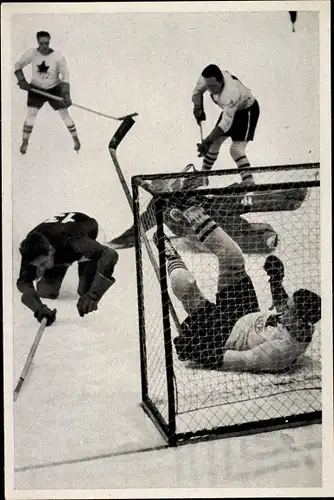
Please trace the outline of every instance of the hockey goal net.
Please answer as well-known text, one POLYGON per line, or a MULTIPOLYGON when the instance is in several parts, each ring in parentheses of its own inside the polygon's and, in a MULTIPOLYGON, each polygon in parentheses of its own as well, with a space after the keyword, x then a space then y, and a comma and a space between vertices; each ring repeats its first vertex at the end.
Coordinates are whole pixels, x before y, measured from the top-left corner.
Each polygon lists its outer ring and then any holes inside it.
POLYGON ((173 295, 166 270, 166 258, 163 244, 158 250, 153 241, 154 232, 167 235, 195 278, 199 287, 209 301, 214 302, 217 289, 217 258, 198 242, 190 227, 184 222, 176 223, 170 216, 170 208, 200 204, 205 210, 239 245, 244 253, 247 271, 253 282, 262 311, 271 307, 271 296, 267 276, 263 268, 266 257, 270 253, 279 257, 285 265, 284 287, 290 296, 298 288, 306 288, 321 295, 320 284, 320 200, 319 163, 295 166, 261 167, 254 169, 255 186, 242 188, 236 183, 240 182, 237 171, 213 171, 208 175, 209 185, 192 189, 192 180, 198 179, 198 174, 191 171, 175 174, 135 176, 132 181, 136 236, 137 283, 141 357, 142 391, 142 406, 170 444, 205 435, 251 432, 318 421, 321 417, 321 389, 320 322, 316 326, 316 331, 307 350, 294 366, 281 373, 256 373, 205 369, 179 360, 172 341, 179 333, 180 325, 187 316, 179 300, 173 295))

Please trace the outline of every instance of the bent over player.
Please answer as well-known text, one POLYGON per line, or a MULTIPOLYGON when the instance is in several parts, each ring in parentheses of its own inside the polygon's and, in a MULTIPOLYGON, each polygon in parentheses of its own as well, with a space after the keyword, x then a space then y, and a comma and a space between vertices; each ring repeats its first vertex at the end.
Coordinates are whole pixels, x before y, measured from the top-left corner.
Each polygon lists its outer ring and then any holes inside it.
MULTIPOLYGON (((182 214, 192 226, 198 238, 218 259, 219 274, 218 281, 218 290, 215 303, 208 302, 199 289, 194 278, 189 271, 169 240, 165 236, 165 247, 168 271, 173 292, 181 302, 188 316, 182 324, 180 335, 173 340, 179 359, 183 361, 191 360, 205 367, 241 371, 265 371, 276 372, 290 368, 306 350, 311 342, 314 331, 314 326, 321 318, 321 299, 317 294, 305 289, 299 289, 289 298, 282 284, 284 273, 283 263, 273 255, 267 257, 264 268, 270 277, 270 285, 273 303, 278 314, 272 314, 268 311, 260 311, 257 296, 251 279, 246 272, 243 254, 237 244, 199 207, 191 207, 182 214)), ((155 233, 155 242, 158 247, 157 235, 155 233)))
POLYGON ((33 311, 35 317, 40 323, 43 318, 47 318, 47 325, 51 325, 55 320, 56 311, 50 309, 42 303, 41 298, 52 299, 58 298, 62 282, 70 265, 77 261, 79 281, 77 291, 80 297, 77 304, 79 315, 83 316, 97 310, 99 301, 110 287, 116 282, 113 276, 114 268, 118 260, 118 255, 116 251, 98 242, 99 238, 99 226, 96 220, 82 213, 74 212, 70 213, 64 213, 43 222, 33 229, 22 242, 20 246, 20 252, 22 256, 20 272, 17 282, 17 288, 22 294, 22 303, 33 311), (37 279, 36 290, 33 284, 37 279))
POLYGON ((80 144, 75 124, 68 111, 68 109, 71 105, 69 75, 67 64, 64 56, 58 51, 54 51, 50 46, 50 34, 45 31, 39 31, 36 36, 38 43, 38 47, 29 49, 15 64, 14 71, 19 85, 22 90, 28 91, 27 103, 28 109, 23 128, 23 137, 20 149, 21 154, 25 154, 27 150, 28 144, 35 122, 38 112, 46 101, 56 111, 58 111, 64 123, 72 136, 74 143, 74 150, 79 152, 80 144), (24 75, 23 70, 30 63, 32 67, 32 77, 30 85, 27 81, 24 75), (49 93, 56 97, 61 97, 63 101, 56 100, 38 94, 32 91, 33 88, 49 93))
POLYGON ((203 94, 208 91, 212 99, 222 110, 216 125, 210 134, 201 143, 197 145, 199 154, 203 158, 202 171, 207 172, 211 170, 217 159, 221 145, 231 136, 232 142, 230 149, 230 153, 240 172, 243 183, 248 184, 254 183, 250 168, 250 164, 246 154, 246 149, 248 142, 253 140, 259 116, 259 105, 252 93, 237 77, 213 64, 209 64, 202 72, 193 91, 192 100, 194 107, 193 113, 198 124, 206 120, 203 102, 203 94))

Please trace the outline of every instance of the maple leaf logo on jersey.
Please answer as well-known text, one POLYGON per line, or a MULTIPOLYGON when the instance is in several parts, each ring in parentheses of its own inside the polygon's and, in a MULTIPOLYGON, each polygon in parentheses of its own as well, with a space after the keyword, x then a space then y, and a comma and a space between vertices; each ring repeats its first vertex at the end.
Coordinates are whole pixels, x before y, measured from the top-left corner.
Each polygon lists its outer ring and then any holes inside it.
POLYGON ((46 65, 45 61, 44 61, 39 65, 37 65, 38 68, 38 72, 41 74, 46 74, 49 68, 50 67, 46 65))

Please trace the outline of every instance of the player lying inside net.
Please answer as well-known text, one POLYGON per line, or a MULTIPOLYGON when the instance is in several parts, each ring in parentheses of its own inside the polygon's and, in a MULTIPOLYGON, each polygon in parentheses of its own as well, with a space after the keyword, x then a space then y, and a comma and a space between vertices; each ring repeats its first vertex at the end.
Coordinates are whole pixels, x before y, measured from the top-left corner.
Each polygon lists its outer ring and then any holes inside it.
MULTIPOLYGON (((273 303, 278 314, 272 314, 268 311, 260 311, 257 296, 250 276, 246 273, 244 257, 238 245, 199 207, 191 207, 182 214, 177 208, 174 216, 185 217, 192 226, 198 238, 218 259, 219 274, 218 281, 218 290, 215 304, 208 301, 198 287, 194 278, 165 235, 165 249, 167 261, 167 267, 173 292, 181 302, 188 315, 182 326, 182 333, 173 340, 179 359, 183 361, 192 361, 205 367, 241 371, 267 371, 276 372, 290 368, 306 350, 311 342, 314 331, 314 326, 321 318, 321 299, 317 294, 305 289, 299 289, 289 298, 282 284, 284 273, 283 263, 275 255, 267 257, 264 268, 270 277, 270 285, 273 303)), ((155 234, 155 244, 160 247, 155 234)))
POLYGON ((17 286, 22 295, 22 303, 33 311, 35 317, 40 323, 45 316, 47 320, 47 326, 51 325, 56 319, 56 310, 52 310, 42 303, 41 298, 52 299, 58 298, 62 283, 70 265, 77 261, 79 282, 77 291, 80 297, 77 304, 80 317, 97 310, 99 301, 105 293, 115 282, 113 275, 114 268, 118 260, 118 255, 116 251, 100 243, 99 226, 96 220, 83 213, 72 212, 74 213, 64 213, 43 222, 33 229, 22 242, 20 246, 20 252, 22 256, 21 265, 17 286), (37 279, 36 290, 33 283, 37 279))

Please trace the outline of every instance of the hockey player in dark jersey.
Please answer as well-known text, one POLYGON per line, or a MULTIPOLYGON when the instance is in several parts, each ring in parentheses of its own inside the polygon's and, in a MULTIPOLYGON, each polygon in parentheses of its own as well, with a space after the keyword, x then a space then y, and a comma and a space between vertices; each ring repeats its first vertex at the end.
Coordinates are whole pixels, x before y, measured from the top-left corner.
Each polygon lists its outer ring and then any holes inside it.
POLYGON ((77 303, 78 312, 81 317, 97 310, 99 301, 106 292, 115 282, 113 275, 114 269, 118 259, 118 255, 116 251, 99 242, 99 226, 96 220, 83 213, 73 212, 67 212, 56 216, 43 222, 33 229, 20 244, 20 251, 22 258, 17 287, 22 294, 22 303, 33 311, 35 317, 40 323, 43 318, 47 318, 47 326, 51 325, 56 319, 56 310, 52 310, 42 303, 41 298, 56 299, 59 295, 61 286, 68 269, 74 262, 78 262, 78 273, 79 281, 77 290, 80 297, 77 303), (35 289, 34 281, 37 281, 35 289))

